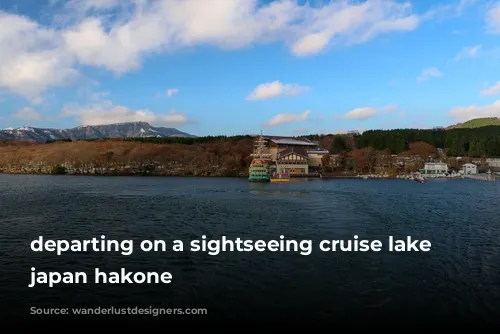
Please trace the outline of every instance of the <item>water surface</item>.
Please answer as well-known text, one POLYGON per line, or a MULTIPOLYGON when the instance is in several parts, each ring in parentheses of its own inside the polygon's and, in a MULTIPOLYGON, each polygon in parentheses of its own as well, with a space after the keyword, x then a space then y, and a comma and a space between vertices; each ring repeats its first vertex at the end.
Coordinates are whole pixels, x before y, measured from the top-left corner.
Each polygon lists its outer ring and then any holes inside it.
POLYGON ((424 184, 403 180, 296 180, 288 184, 254 184, 242 179, 219 178, 99 177, 0 175, 0 254, 2 306, 12 315, 27 315, 30 306, 49 307, 103 306, 206 307, 212 316, 229 318, 312 319, 330 321, 364 317, 404 319, 410 321, 457 319, 496 321, 500 312, 500 183, 468 180, 434 180, 424 184), (58 256, 52 253, 34 253, 29 250, 30 242, 41 235, 48 239, 88 239, 105 235, 107 239, 153 239, 190 241, 205 235, 209 238, 277 239, 281 234, 287 239, 311 239, 314 243, 313 254, 256 252, 228 253, 212 256, 205 253, 181 252, 144 253, 137 250, 130 257, 112 253, 68 253, 58 256), (88 271, 89 276, 97 266, 103 271, 117 271, 122 267, 132 271, 170 271, 173 277, 172 283, 164 285, 59 285, 53 288, 42 286, 28 287, 32 265, 41 271, 88 271), (318 247, 319 240, 352 239, 355 234, 361 239, 379 239, 386 243, 388 236, 429 240, 433 244, 430 252, 397 253, 383 252, 321 252, 318 247))

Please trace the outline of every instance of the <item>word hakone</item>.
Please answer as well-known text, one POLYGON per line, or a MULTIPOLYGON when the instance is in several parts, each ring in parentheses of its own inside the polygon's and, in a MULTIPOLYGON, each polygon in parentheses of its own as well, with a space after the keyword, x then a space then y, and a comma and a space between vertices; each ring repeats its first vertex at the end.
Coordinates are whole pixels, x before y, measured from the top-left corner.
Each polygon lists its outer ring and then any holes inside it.
MULTIPOLYGON (((122 267, 119 272, 102 272, 97 268, 95 268, 94 283, 99 284, 152 284, 150 283, 156 284, 160 283, 167 284, 171 283, 172 279, 172 275, 168 272, 159 273, 155 272, 128 272, 122 267)), ((84 272, 36 272, 36 268, 32 267, 31 270, 31 281, 28 287, 33 287, 38 284, 45 284, 52 288, 57 284, 86 284, 88 280, 87 274, 84 272)))

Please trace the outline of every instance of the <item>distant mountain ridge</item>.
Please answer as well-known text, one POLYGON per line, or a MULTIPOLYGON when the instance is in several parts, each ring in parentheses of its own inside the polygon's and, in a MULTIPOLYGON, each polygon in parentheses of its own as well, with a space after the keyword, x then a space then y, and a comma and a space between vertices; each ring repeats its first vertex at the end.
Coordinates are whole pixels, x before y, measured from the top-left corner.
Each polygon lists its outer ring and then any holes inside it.
POLYGON ((103 125, 84 125, 67 129, 39 128, 33 127, 7 128, 0 131, 0 139, 33 141, 38 142, 48 142, 58 140, 65 140, 69 139, 73 140, 113 138, 154 137, 160 138, 171 137, 175 137, 194 138, 195 136, 178 130, 174 128, 159 127, 155 127, 146 122, 126 122, 103 125))

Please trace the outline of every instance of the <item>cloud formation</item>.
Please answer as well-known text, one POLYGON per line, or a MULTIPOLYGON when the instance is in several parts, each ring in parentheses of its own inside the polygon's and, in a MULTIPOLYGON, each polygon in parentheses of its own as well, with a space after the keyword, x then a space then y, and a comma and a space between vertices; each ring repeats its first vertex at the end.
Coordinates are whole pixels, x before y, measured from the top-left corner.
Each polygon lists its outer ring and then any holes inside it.
POLYGON ((0 34, 0 88, 24 97, 36 103, 41 99, 40 94, 45 91, 48 87, 65 85, 76 77, 77 72, 73 67, 73 62, 71 57, 64 49, 59 42, 59 35, 55 30, 43 27, 26 17, 10 14, 0 11, 0 24, 2 28, 0 34))
POLYGON ((275 116, 265 124, 268 126, 277 126, 289 123, 299 122, 300 121, 304 121, 308 119, 311 113, 310 109, 300 114, 286 113, 282 113, 275 116))
POLYGON ((271 82, 258 85, 250 94, 246 99, 248 101, 269 99, 274 98, 281 96, 295 96, 305 92, 309 90, 308 87, 295 84, 284 84, 279 81, 275 81, 271 82))
POLYGON ((484 96, 490 96, 500 94, 500 81, 498 82, 492 86, 481 91, 481 95, 484 96))
POLYGON ((422 82, 427 80, 431 78, 437 78, 442 76, 443 74, 437 68, 433 67, 428 67, 430 68, 425 68, 417 79, 418 82, 422 82))
POLYGON ((491 33, 500 34, 500 2, 498 2, 489 8, 489 9, 486 14, 485 20, 486 22, 486 27, 487 31, 491 33))
POLYGON ((465 107, 456 107, 450 110, 449 114, 459 122, 464 122, 475 118, 494 117, 500 117, 500 99, 489 105, 481 105, 483 106, 473 105, 465 107))
POLYGON ((344 114, 343 118, 351 119, 364 120, 373 117, 377 112, 376 108, 370 107, 360 107, 362 108, 357 108, 350 111, 345 114, 344 114))
POLYGON ((172 97, 174 95, 178 94, 180 90, 176 88, 170 88, 163 92, 159 93, 155 96, 158 98, 163 97, 172 97))
POLYGON ((481 50, 482 46, 483 45, 477 45, 470 47, 466 47, 464 48, 455 56, 454 61, 457 62, 465 58, 471 58, 476 57, 481 50))
POLYGON ((297 0, 279 0, 264 4, 257 0, 210 1, 202 0, 163 0, 149 1, 127 0, 73 0, 65 2, 52 0, 53 6, 63 3, 61 13, 52 13, 54 24, 42 25, 28 17, 0 11, 0 51, 0 87, 35 101, 49 88, 68 84, 78 76, 77 66, 83 65, 103 68, 119 75, 140 69, 145 59, 152 55, 200 45, 211 45, 226 50, 237 49, 255 44, 283 42, 295 56, 312 55, 325 49, 335 40, 335 46, 345 46, 366 42, 382 34, 414 30, 420 22, 418 15, 412 13, 410 5, 393 0, 335 1, 319 7, 301 3, 297 0))
POLYGON ((185 114, 174 110, 171 110, 165 113, 155 113, 149 110, 133 110, 125 106, 115 105, 111 101, 107 100, 92 104, 83 106, 72 104, 68 104, 64 106, 61 116, 75 116, 81 125, 97 125, 110 124, 124 122, 137 122, 142 121, 147 122, 153 125, 162 126, 179 126, 190 122, 185 114))

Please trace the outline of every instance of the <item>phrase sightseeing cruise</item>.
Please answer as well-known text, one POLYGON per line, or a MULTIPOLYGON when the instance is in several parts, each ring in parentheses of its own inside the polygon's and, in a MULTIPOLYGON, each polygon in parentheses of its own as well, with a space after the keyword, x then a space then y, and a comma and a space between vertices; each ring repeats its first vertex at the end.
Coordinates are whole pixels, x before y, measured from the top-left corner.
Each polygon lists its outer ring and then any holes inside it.
POLYGON ((249 168, 249 176, 248 178, 249 182, 270 182, 270 171, 269 160, 271 159, 271 155, 266 147, 266 143, 261 132, 261 134, 254 143, 254 149, 251 155, 253 158, 249 168))

